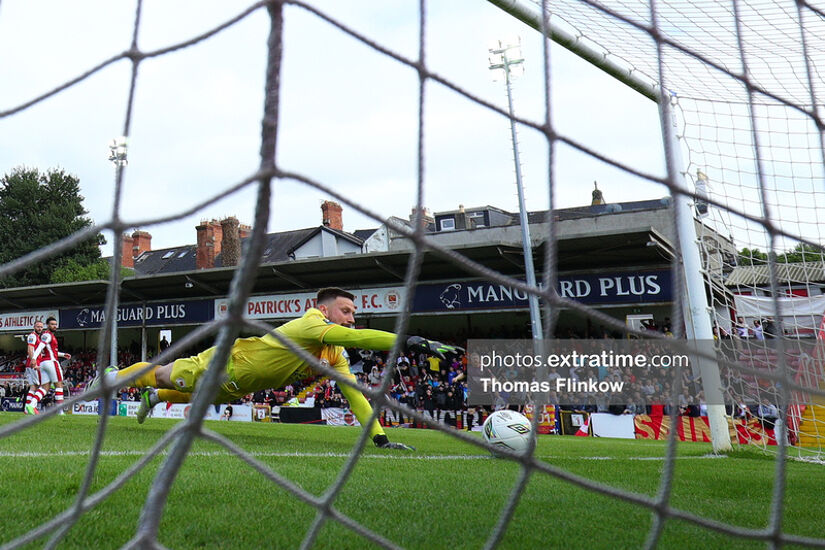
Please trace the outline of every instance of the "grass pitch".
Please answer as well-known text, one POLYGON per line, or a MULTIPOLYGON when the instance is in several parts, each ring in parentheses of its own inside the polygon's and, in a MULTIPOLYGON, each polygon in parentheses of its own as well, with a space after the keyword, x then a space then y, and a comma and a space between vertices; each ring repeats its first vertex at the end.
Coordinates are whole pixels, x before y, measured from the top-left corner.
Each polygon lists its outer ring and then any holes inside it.
MULTIPOLYGON (((334 505, 336 509, 402 546, 410 548, 478 548, 484 546, 519 475, 519 466, 511 461, 491 458, 482 450, 436 431, 395 429, 388 432, 391 439, 417 446, 413 453, 368 448, 334 505)), ((315 510, 272 483, 221 446, 200 440, 194 447, 171 490, 158 540, 168 548, 298 548, 315 516, 315 510)), ((2 506, 1 547, 71 506, 82 481, 98 422, 97 417, 69 416, 53 418, 0 441, 0 502, 2 506)), ((500 548, 637 548, 643 545, 653 517, 647 509, 586 490, 538 471, 531 476, 500 548)), ((722 458, 709 457, 709 445, 685 442, 679 446, 671 502, 674 507, 720 521, 750 528, 764 527, 768 521, 775 465, 771 457, 752 451, 739 451, 722 458)), ((315 495, 321 495, 335 481, 357 437, 359 428, 248 423, 206 422, 206 427, 224 435, 279 473, 315 495)), ((540 436, 536 453, 544 462, 574 474, 650 497, 657 494, 666 446, 662 442, 549 436, 540 436)), ((106 501, 83 516, 61 544, 60 548, 119 548, 134 535, 143 501, 163 457, 158 457, 106 501)), ((141 427, 132 418, 112 417, 91 491, 98 491, 141 457, 176 421, 151 418, 141 427)), ((824 465, 788 461, 783 531, 798 535, 825 538, 820 499, 824 465)), ((659 546, 663 548, 752 548, 760 543, 731 537, 679 520, 668 520, 659 546)), ((357 549, 373 547, 372 543, 333 521, 325 523, 314 548, 357 549)), ((0 425, 21 420, 20 414, 0 412, 0 425)), ((25 548, 41 548, 46 537, 25 548)))

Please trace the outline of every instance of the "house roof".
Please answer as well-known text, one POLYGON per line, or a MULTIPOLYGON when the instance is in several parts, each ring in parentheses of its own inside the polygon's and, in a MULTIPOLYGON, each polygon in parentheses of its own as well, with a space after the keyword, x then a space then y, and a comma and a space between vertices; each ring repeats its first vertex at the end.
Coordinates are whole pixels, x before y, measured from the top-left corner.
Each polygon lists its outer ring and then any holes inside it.
MULTIPOLYGON (((776 263, 775 266, 777 279, 779 283, 804 284, 815 282, 820 283, 825 282, 825 262, 808 262, 804 263, 776 263)), ((729 287, 738 286, 764 286, 770 284, 769 265, 756 265, 754 266, 735 266, 725 281, 725 285, 729 287)))
POLYGON ((361 240, 362 242, 365 241, 373 235, 379 228, 374 228, 372 229, 360 229, 353 231, 352 235, 361 240))
POLYGON ((314 228, 304 236, 305 237, 292 246, 287 252, 289 254, 313 238, 322 231, 326 231, 359 246, 363 244, 363 240, 349 233, 326 226, 321 226, 314 228))
POLYGON ((150 274, 169 273, 181 271, 188 271, 196 269, 196 245, 184 245, 181 246, 142 252, 135 260, 134 265, 135 273, 140 276, 150 274))
MULTIPOLYGON (((591 217, 596 216, 662 209, 670 207, 670 199, 666 197, 659 199, 613 203, 558 209, 554 211, 554 218, 557 220, 566 220, 591 217)), ((540 223, 542 217, 547 211, 529 212, 529 223, 540 223)))
MULTIPOLYGON (((322 231, 327 231, 341 238, 360 246, 364 241, 366 237, 345 232, 322 226, 272 233, 267 235, 261 263, 274 263, 291 260, 290 254, 322 231)), ((144 252, 135 259, 134 269, 137 276, 143 276, 196 270, 197 247, 194 243, 180 246, 144 252)), ((221 252, 215 258, 214 268, 223 267, 223 258, 221 252)), ((362 235, 370 236, 376 230, 360 230, 362 235)), ((107 260, 112 261, 110 256, 107 260)))
MULTIPOLYGON (((498 212, 507 215, 513 216, 514 214, 510 212, 504 210, 500 208, 489 205, 474 207, 465 207, 463 211, 465 212, 492 211, 498 212)), ((437 217, 442 215, 446 215, 459 213, 463 212, 459 209, 454 209, 456 210, 441 211, 433 213, 433 217, 437 217)))
MULTIPOLYGON (((559 220, 566 220, 622 213, 653 210, 668 208, 670 204, 670 198, 602 204, 558 209, 554 210, 554 219, 559 220)), ((465 212, 475 212, 485 210, 498 212, 511 218, 508 225, 519 224, 519 216, 517 212, 511 212, 492 206, 488 205, 481 207, 465 208, 465 212)), ((528 212, 528 223, 533 224, 542 223, 547 213, 546 210, 528 212)), ((434 216, 446 215, 458 213, 459 209, 434 213, 434 216)))
MULTIPOLYGON (((319 228, 315 227, 267 234, 266 238, 261 263, 272 263, 290 260, 289 254, 302 243, 306 241, 310 235, 318 231, 319 228)), ((215 267, 223 267, 222 254, 218 254, 215 260, 215 267)), ((242 242, 246 240, 242 238, 242 242)))

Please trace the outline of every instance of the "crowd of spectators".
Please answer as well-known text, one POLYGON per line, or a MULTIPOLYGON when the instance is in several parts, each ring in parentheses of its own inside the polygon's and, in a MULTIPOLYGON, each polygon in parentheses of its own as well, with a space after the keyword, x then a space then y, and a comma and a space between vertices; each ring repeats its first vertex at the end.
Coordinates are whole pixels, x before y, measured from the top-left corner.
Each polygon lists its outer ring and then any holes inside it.
MULTIPOLYGON (((624 383, 624 388, 618 399, 611 400, 608 393, 586 391, 562 393, 551 392, 547 403, 558 404, 562 409, 619 414, 669 414, 675 390, 678 415, 705 416, 706 407, 700 381, 690 368, 672 369, 649 366, 642 368, 636 367, 573 365, 565 372, 554 374, 573 380, 592 380, 624 383), (678 370, 680 379, 673 379, 678 370)), ((457 411, 467 410, 467 356, 453 357, 445 360, 409 353, 403 354, 392 364, 388 364, 388 352, 368 352, 351 349, 349 353, 353 371, 359 382, 373 388, 379 387, 385 375, 391 376, 388 394, 401 403, 437 418, 448 420, 457 411)), ((318 377, 293 382, 281 389, 269 389, 250 394, 234 403, 264 403, 272 406, 311 405, 317 407, 349 407, 336 381, 318 377)), ((762 412, 776 408, 769 396, 778 394, 776 385, 765 386, 764 382, 743 375, 736 369, 723 365, 721 371, 730 415, 763 417, 762 412)), ((69 350, 73 358, 63 368, 68 397, 82 392, 97 372, 96 351, 69 350)), ((527 328, 514 325, 480 331, 430 335, 444 342, 466 347, 466 339, 529 339, 527 328)), ((623 334, 610 332, 603 327, 594 330, 589 325, 582 333, 566 327, 557 337, 582 341, 582 350, 587 348, 585 341, 624 338, 623 334)), ((24 372, 24 355, 0 352, 0 372, 24 372)), ((644 329, 667 336, 673 336, 670 319, 659 321, 652 319, 642 323, 644 329)), ((637 340, 635 345, 646 355, 669 353, 658 340, 637 340)), ((0 383, 0 397, 21 397, 27 392, 25 383, 0 383)), ((128 365, 138 360, 135 349, 119 351, 119 364, 128 365)), ((122 400, 136 400, 140 397, 136 388, 122 388, 117 395, 122 400)), ((731 345, 734 355, 742 350, 731 345)), ((760 339, 750 331, 748 337, 760 339)))
MULTIPOLYGON (((83 392, 88 384, 97 375, 97 351, 81 351, 68 349, 72 356, 70 360, 62 362, 64 381, 64 390, 66 398, 83 392)), ((25 353, 0 353, 0 374, 15 375, 15 381, 0 381, 0 397, 25 397, 29 387, 22 379, 25 369, 25 353)), ((131 350, 119 350, 118 355, 119 365, 126 365, 135 362, 135 353, 131 350)), ((120 399, 138 400, 138 391, 132 387, 118 393, 120 399)))

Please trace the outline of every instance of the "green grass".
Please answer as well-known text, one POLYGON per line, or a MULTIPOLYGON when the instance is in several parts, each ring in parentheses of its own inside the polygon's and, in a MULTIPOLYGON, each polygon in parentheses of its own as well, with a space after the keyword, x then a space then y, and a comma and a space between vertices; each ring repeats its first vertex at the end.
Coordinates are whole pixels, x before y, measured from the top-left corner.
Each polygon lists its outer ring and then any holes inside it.
MULTIPOLYGON (((335 503, 336 509, 403 547, 451 550, 483 547, 519 474, 518 464, 489 457, 484 451, 432 430, 389 430, 389 438, 417 446, 416 453, 380 450, 370 446, 335 503)), ((298 548, 315 515, 315 510, 272 483, 218 445, 199 440, 172 486, 158 540, 168 548, 298 548)), ((96 417, 57 417, 0 441, 1 546, 71 506, 81 484, 98 422, 96 417)), ((652 520, 649 510, 589 491, 543 473, 533 473, 500 547, 509 548, 638 548, 643 544, 652 520)), ((713 519, 751 528, 764 527, 768 521, 775 464, 770 457, 744 449, 724 458, 705 458, 709 445, 688 443, 679 445, 671 501, 674 507, 713 519)), ((207 428, 221 432, 281 475, 319 496, 335 481, 358 434, 358 429, 295 425, 207 422, 207 428)), ((642 495, 653 496, 658 492, 665 448, 662 442, 541 436, 536 454, 546 463, 578 475, 642 495)), ((59 548, 119 548, 134 535, 142 504, 163 457, 159 457, 101 505, 84 515, 71 530, 59 548)), ((141 427, 133 419, 112 417, 92 489, 98 491, 134 462, 176 422, 151 418, 141 427)), ((821 499, 822 465, 788 462, 786 508, 783 524, 786 533, 825 538, 821 499)), ((677 519, 666 522, 660 548, 752 548, 759 543, 729 537, 677 519)), ((316 541, 315 548, 358 549, 372 547, 370 543, 336 522, 327 522, 316 541)), ((19 414, 0 413, 0 425, 23 419, 19 414)), ((25 548, 42 548, 45 538, 25 548)))

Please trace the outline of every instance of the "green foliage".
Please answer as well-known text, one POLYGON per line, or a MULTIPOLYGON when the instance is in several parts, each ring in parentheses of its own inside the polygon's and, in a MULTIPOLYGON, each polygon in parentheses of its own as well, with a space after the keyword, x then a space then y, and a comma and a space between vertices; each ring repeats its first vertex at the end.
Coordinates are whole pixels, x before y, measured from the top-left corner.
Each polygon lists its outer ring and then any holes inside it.
MULTIPOLYGON (((776 256, 776 263, 794 263, 817 262, 825 261, 825 248, 819 246, 815 246, 803 243, 799 243, 792 249, 776 256)), ((758 265, 766 265, 769 257, 768 253, 755 249, 744 248, 738 252, 737 265, 745 266, 758 265)))
MULTIPOLYGON (((110 276, 110 263, 101 258, 93 263, 86 265, 82 265, 73 259, 69 259, 65 264, 59 267, 52 273, 51 280, 52 283, 63 283, 85 281, 108 280, 110 276)), ((134 270, 126 267, 121 267, 120 274, 121 278, 134 275, 134 270)))
MULTIPOLYGON (((19 167, 0 178, 0 244, 0 264, 4 264, 68 236, 93 224, 82 204, 83 198, 80 194, 78 178, 60 169, 51 169, 45 174, 34 168, 19 167)), ((48 284, 56 270, 73 262, 78 266, 90 266, 100 260, 99 244, 103 238, 99 234, 58 255, 29 266, 24 270, 0 279, 0 288, 48 284)))
POLYGON ((793 249, 778 257, 776 261, 783 263, 822 262, 823 260, 823 253, 825 250, 820 246, 815 246, 803 243, 799 243, 793 249))
POLYGON ((763 252, 758 249, 743 248, 738 254, 737 261, 737 265, 747 266, 754 265, 764 265, 767 263, 768 257, 767 253, 763 252))

